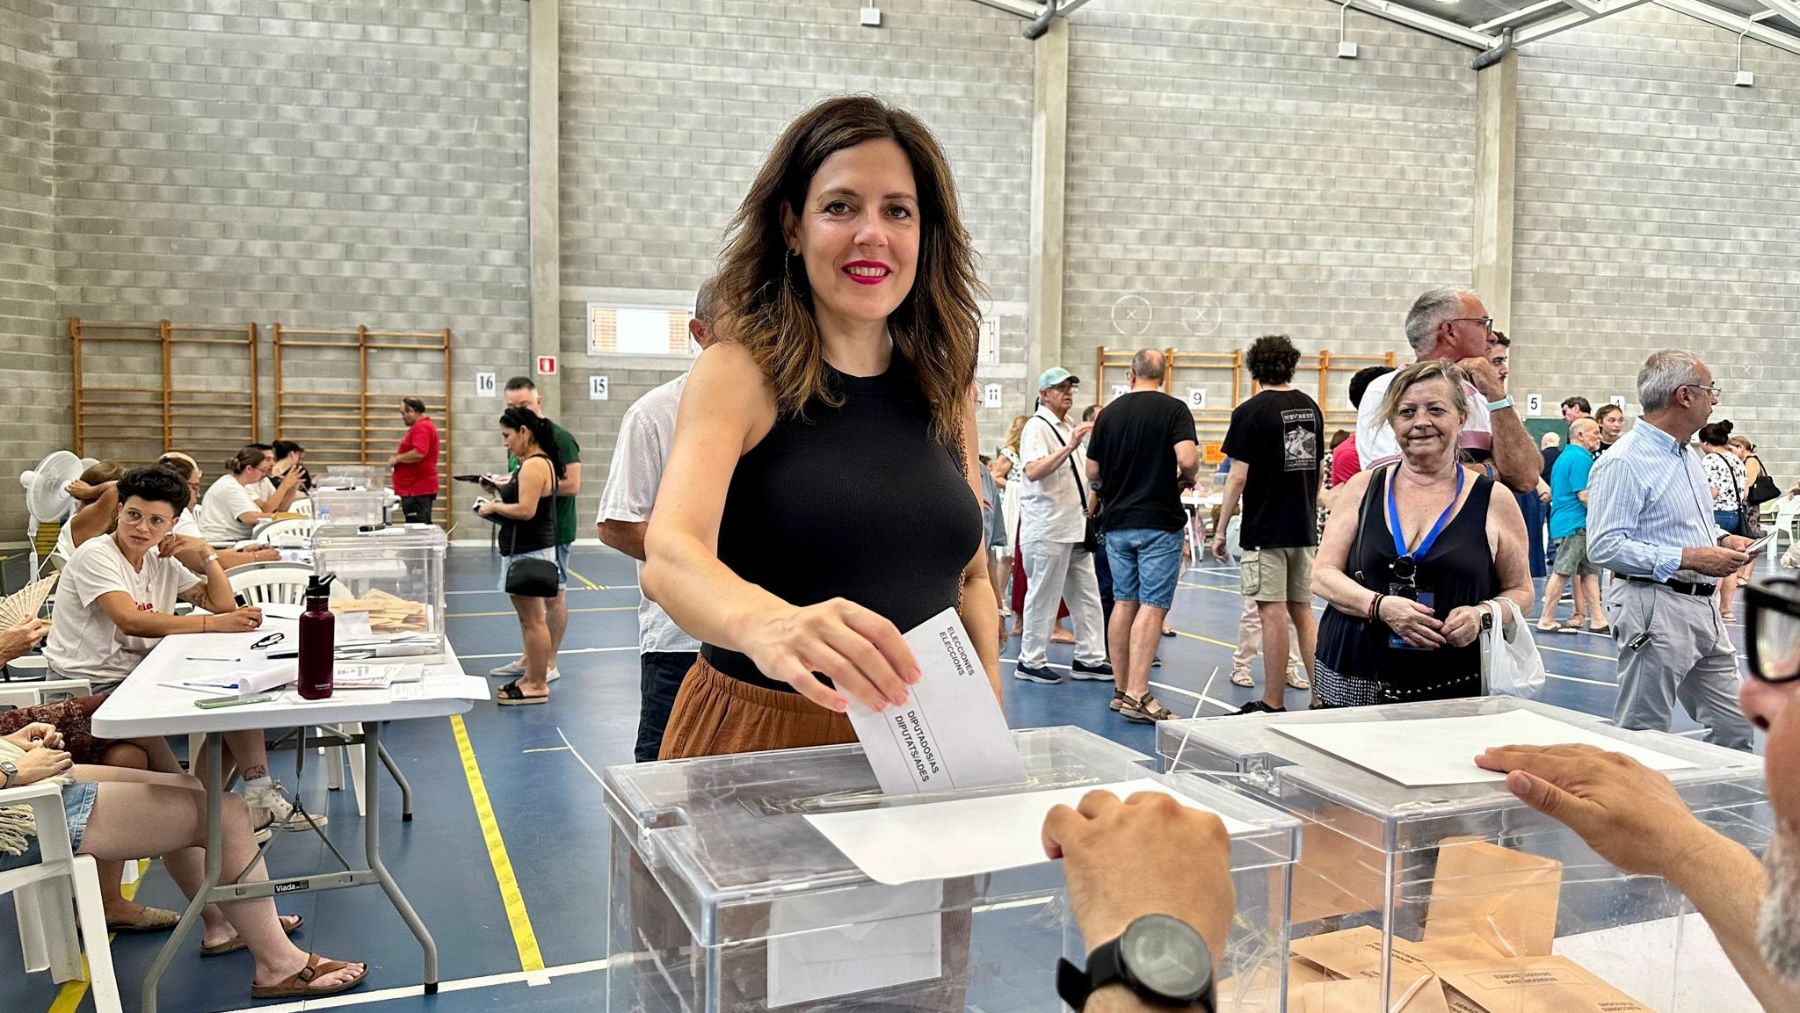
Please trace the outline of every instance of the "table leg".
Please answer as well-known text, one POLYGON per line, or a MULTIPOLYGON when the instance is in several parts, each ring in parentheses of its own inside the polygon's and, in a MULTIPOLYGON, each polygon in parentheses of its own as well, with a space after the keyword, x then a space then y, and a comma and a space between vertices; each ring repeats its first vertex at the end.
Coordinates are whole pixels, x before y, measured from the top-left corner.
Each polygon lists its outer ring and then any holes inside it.
POLYGON ((203 885, 189 904, 148 971, 142 988, 141 1013, 157 1013, 157 985, 200 916, 212 892, 218 885, 222 876, 222 737, 217 733, 208 733, 206 737, 205 785, 207 794, 206 817, 207 821, 203 885))
POLYGON ((424 923, 402 893, 383 863, 380 850, 379 792, 377 778, 377 764, 384 761, 391 763, 379 741, 381 722, 370 722, 365 725, 365 782, 368 786, 365 825, 365 841, 366 861, 393 905, 421 945, 424 958, 424 994, 436 994, 438 987, 438 961, 436 945, 424 923))
POLYGON ((392 758, 385 746, 378 745, 375 751, 386 768, 402 791, 402 822, 411 822, 413 818, 413 799, 412 790, 409 782, 392 758))

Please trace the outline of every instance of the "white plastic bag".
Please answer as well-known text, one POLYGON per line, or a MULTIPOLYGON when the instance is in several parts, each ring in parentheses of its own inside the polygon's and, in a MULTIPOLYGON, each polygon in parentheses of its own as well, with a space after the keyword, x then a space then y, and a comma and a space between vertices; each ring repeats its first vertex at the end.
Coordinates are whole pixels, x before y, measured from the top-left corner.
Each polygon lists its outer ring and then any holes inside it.
POLYGON ((1480 633, 1483 683, 1486 695, 1535 699, 1541 695, 1546 681, 1546 674, 1540 654, 1523 615, 1516 604, 1509 599, 1499 598, 1487 604, 1494 614, 1494 624, 1480 633))

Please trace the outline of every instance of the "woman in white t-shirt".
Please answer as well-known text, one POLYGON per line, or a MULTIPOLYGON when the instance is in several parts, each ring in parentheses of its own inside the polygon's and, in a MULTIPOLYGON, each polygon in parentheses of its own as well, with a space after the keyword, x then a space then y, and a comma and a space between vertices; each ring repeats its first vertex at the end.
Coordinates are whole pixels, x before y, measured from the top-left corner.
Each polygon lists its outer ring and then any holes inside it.
MULTIPOLYGON (((204 538, 196 514, 196 507, 201 498, 203 473, 197 464, 188 454, 170 450, 158 460, 157 465, 173 472, 185 482, 190 494, 189 505, 181 511, 173 527, 173 534, 204 538)), ((233 549, 220 549, 218 553, 221 563, 229 573, 235 567, 251 563, 280 561, 282 557, 279 550, 267 546, 259 548, 233 549)))
POLYGON ((265 477, 265 455, 259 450, 247 446, 227 463, 228 473, 220 476, 207 491, 201 505, 199 521, 202 532, 208 540, 218 542, 235 541, 250 537, 255 523, 273 516, 261 509, 252 491, 265 477))

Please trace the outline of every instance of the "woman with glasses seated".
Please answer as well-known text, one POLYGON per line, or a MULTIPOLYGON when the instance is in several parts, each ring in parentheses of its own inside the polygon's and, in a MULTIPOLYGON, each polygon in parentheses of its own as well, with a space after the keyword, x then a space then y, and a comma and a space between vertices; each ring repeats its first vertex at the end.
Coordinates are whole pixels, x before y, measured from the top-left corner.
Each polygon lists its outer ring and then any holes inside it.
POLYGON ((1323 706, 1348 706, 1481 695, 1482 689, 1478 639, 1485 617, 1510 613, 1480 607, 1500 597, 1512 600, 1524 615, 1532 607, 1533 589, 1526 562, 1527 536, 1518 504, 1512 496, 1493 496, 1494 481, 1458 459, 1458 442, 1470 412, 1460 367, 1430 359, 1402 369, 1388 387, 1381 408, 1399 443, 1400 461, 1355 475, 1339 495, 1316 558, 1312 589, 1329 603, 1319 630, 1315 689, 1323 706))
MULTIPOLYGON (((172 471, 161 467, 140 467, 127 472, 115 487, 120 505, 111 535, 87 539, 71 556, 57 585, 51 630, 45 650, 51 669, 61 677, 86 679, 98 691, 108 691, 126 679, 162 637, 182 633, 234 633, 255 630, 261 625, 262 611, 253 607, 239 608, 217 553, 201 538, 173 534, 174 526, 189 497, 186 483, 172 471), (176 600, 188 601, 207 611, 185 616, 172 615, 176 600)), ((269 775, 261 731, 227 733, 224 740, 246 783, 245 794, 262 828, 278 822, 283 829, 306 829, 307 815, 298 813, 269 775)), ((151 756, 152 769, 173 770, 173 754, 165 749, 151 756)))

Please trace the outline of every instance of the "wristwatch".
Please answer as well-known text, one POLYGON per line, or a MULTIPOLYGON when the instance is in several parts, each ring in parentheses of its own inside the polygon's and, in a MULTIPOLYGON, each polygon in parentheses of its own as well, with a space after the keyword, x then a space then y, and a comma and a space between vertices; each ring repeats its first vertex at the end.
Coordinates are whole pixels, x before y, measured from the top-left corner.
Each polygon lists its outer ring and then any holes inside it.
POLYGON ((1497 400, 1493 400, 1488 402, 1487 406, 1490 412, 1501 410, 1515 406, 1513 399, 1509 394, 1497 400))
POLYGON ((13 783, 18 774, 18 769, 14 763, 7 761, 0 761, 0 774, 4 774, 5 781, 0 784, 0 789, 13 787, 13 783))
POLYGON ((1129 924, 1122 935, 1090 952, 1085 972, 1065 959, 1058 962, 1057 990, 1062 1000, 1075 1010, 1082 1010, 1091 993, 1114 983, 1122 983, 1140 997, 1156 1005, 1215 1013, 1215 988, 1212 953, 1203 938, 1188 924, 1168 915, 1156 914, 1141 916, 1129 924))

